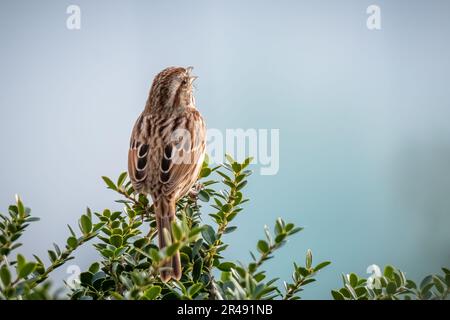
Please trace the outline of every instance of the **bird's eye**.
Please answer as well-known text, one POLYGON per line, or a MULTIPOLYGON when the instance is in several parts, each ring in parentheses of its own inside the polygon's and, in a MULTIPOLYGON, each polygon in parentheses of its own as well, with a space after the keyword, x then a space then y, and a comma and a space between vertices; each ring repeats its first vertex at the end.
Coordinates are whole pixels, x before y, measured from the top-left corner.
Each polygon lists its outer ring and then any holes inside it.
POLYGON ((186 79, 183 79, 182 81, 182 85, 186 85, 187 83, 186 79))

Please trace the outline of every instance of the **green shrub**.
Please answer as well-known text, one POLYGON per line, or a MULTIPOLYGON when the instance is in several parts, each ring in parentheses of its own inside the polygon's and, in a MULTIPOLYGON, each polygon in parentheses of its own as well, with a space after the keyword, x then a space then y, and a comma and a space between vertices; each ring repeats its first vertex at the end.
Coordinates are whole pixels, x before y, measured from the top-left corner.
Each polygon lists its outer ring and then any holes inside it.
POLYGON ((249 157, 242 164, 227 156, 227 162, 220 166, 210 168, 205 160, 195 191, 181 199, 177 204, 178 221, 173 224, 173 242, 162 251, 155 245, 156 227, 153 207, 144 195, 134 196, 131 184, 123 172, 114 183, 109 177, 102 177, 107 187, 122 196, 117 202, 124 205, 124 211, 113 211, 106 209, 101 212, 91 212, 90 208, 81 217, 78 224, 79 230, 78 234, 69 226, 70 234, 63 249, 55 244, 53 249, 48 251, 50 264, 45 265, 41 258, 34 256, 34 261, 27 261, 20 253, 14 258, 8 258, 21 244, 17 242, 29 223, 38 219, 30 216, 30 209, 25 208, 20 198, 10 207, 8 216, 1 215, 0 257, 1 269, 0 299, 48 299, 56 297, 49 294, 48 276, 55 269, 71 259, 75 250, 89 240, 95 240, 93 245, 100 255, 100 260, 95 262, 85 271, 80 274, 78 285, 69 289, 68 298, 73 299, 275 299, 299 299, 298 295, 308 283, 313 282, 318 271, 330 263, 325 261, 313 267, 311 250, 307 252, 305 267, 295 264, 291 283, 284 282, 284 290, 276 286, 277 279, 266 279, 266 273, 262 268, 265 261, 273 258, 275 251, 282 247, 290 237, 303 229, 280 218, 276 220, 273 233, 265 226, 265 238, 258 241, 250 263, 246 264, 225 259, 222 255, 228 246, 223 238, 237 229, 232 223, 247 201, 242 192, 251 173, 247 168, 251 161, 249 157), (183 273, 181 281, 160 282, 159 270, 178 249, 181 253, 183 273), (204 224, 201 219, 200 210, 208 204, 214 225, 204 224))
POLYGON ((412 280, 406 278, 404 272, 389 265, 384 268, 384 272, 377 276, 368 277, 370 279, 361 278, 353 272, 347 276, 343 276, 343 287, 337 290, 332 290, 332 295, 335 300, 444 300, 448 298, 450 294, 450 270, 442 267, 443 275, 429 275, 422 280, 419 286, 412 280))
MULTIPOLYGON (((20 198, 16 197, 16 204, 10 206, 7 215, 0 215, 0 299, 134 299, 144 300, 167 299, 271 299, 296 300, 306 285, 315 281, 317 273, 331 263, 327 261, 313 265, 311 250, 307 251, 304 265, 293 264, 292 279, 280 288, 278 278, 268 279, 263 268, 266 261, 274 257, 275 252, 285 244, 291 236, 303 229, 280 218, 276 220, 272 232, 266 225, 263 239, 259 240, 248 264, 226 259, 222 256, 228 245, 224 242, 227 235, 236 231, 237 227, 232 223, 247 201, 243 193, 248 178, 251 173, 248 169, 250 158, 240 164, 228 156, 226 163, 216 167, 209 167, 206 159, 195 189, 177 203, 177 220, 173 225, 173 241, 162 251, 155 245, 156 227, 153 207, 144 195, 135 196, 126 173, 122 173, 116 182, 107 177, 102 177, 107 186, 122 198, 116 201, 125 207, 121 212, 106 209, 101 212, 93 212, 88 208, 78 221, 78 233, 68 225, 69 235, 63 248, 55 244, 48 252, 49 264, 35 254, 30 262, 22 254, 13 254, 21 245, 18 241, 28 225, 40 219, 30 216, 30 209, 25 207, 20 198), (54 270, 73 258, 75 250, 88 241, 92 242, 100 258, 81 274, 75 286, 66 286, 65 297, 51 291, 48 277, 54 270), (159 272, 164 263, 179 249, 184 274, 179 281, 160 282, 159 272), (211 211, 212 225, 203 223, 200 212, 211 211)), ((384 275, 376 279, 374 287, 364 279, 353 274, 343 277, 344 288, 332 291, 332 297, 339 300, 362 299, 446 299, 449 293, 450 271, 444 268, 444 275, 428 276, 418 287, 399 270, 389 266, 384 269, 384 275)))

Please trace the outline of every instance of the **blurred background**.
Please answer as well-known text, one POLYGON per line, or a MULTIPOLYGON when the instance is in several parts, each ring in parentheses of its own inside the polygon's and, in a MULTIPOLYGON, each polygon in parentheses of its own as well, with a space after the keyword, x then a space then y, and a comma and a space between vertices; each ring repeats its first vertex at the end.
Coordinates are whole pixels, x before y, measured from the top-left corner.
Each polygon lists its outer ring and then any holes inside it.
MULTIPOLYGON (((195 66, 197 105, 211 129, 280 129, 280 168, 275 176, 261 176, 256 165, 246 192, 251 201, 236 221, 240 228, 225 239, 231 244, 227 255, 247 263, 265 224, 271 226, 279 215, 305 228, 267 264, 269 275, 289 279, 293 260, 303 263, 306 250, 312 248, 315 262, 329 260, 333 262, 304 293, 303 298, 331 299, 330 290, 341 285, 340 274, 353 271, 363 275, 370 264, 395 264, 415 280, 450 265, 450 93, 448 89, 450 77, 450 1, 365 0, 321 1, 115 1, 109 0, 0 1, 0 140, 1 160, 0 211, 5 213, 16 192, 42 221, 33 224, 24 237, 24 251, 29 259, 33 252, 44 256, 53 242, 64 243, 68 231, 65 224, 75 225, 87 205, 94 210, 120 207, 113 192, 106 190, 99 176, 106 175, 116 178, 125 169, 129 136, 135 120, 144 107, 151 81, 157 72, 170 65, 195 66), (81 30, 68 30, 66 8, 72 3, 81 7, 81 30), (381 7, 381 30, 368 30, 366 8, 373 4, 381 7)), ((84 269, 98 255, 87 245, 79 251, 72 262, 84 269)), ((58 287, 69 276, 63 266, 53 277, 58 287)))

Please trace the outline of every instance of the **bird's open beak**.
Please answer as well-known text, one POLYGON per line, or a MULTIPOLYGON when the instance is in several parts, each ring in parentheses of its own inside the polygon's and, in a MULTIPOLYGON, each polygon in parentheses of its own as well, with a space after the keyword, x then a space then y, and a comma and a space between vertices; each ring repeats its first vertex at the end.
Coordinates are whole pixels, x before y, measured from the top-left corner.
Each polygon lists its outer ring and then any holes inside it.
POLYGON ((194 67, 192 66, 190 66, 186 68, 186 72, 189 77, 190 84, 191 84, 199 77, 195 76, 192 76, 191 73, 194 67))
POLYGON ((190 76, 189 78, 190 80, 191 85, 198 77, 199 76, 190 76))
POLYGON ((190 66, 186 68, 186 72, 190 75, 190 74, 192 71, 194 67, 192 66, 190 66))

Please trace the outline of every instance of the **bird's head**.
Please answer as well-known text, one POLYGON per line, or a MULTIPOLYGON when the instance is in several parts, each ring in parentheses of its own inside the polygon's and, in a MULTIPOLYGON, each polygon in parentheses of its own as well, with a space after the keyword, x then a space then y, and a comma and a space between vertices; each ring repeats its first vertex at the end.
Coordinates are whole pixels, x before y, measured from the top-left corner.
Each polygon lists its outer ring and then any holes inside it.
POLYGON ((161 71, 154 79, 150 93, 148 103, 152 109, 155 108, 162 108, 169 110, 179 108, 184 108, 190 106, 195 107, 195 102, 193 92, 193 82, 197 77, 191 74, 193 67, 170 67, 161 71))

